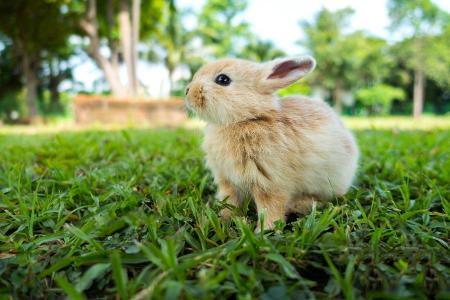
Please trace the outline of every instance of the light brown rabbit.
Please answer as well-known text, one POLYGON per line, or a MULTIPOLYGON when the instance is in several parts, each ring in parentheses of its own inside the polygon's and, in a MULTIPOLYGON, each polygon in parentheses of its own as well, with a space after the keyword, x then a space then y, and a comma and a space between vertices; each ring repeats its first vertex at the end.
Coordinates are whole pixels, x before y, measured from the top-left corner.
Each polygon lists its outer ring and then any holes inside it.
MULTIPOLYGON (((191 108, 208 123, 205 132, 203 147, 206 153, 207 163, 213 174, 218 187, 218 198, 236 206, 241 205, 241 193, 251 193, 256 203, 258 214, 265 213, 264 229, 272 229, 275 221, 285 218, 285 214, 291 212, 304 213, 310 210, 315 201, 324 201, 345 194, 351 185, 357 167, 358 149, 353 136, 341 121, 336 113, 323 101, 291 96, 280 99, 274 92, 295 82, 314 69, 315 61, 311 56, 280 59, 261 64, 237 59, 224 59, 203 66, 196 74, 186 90, 187 106, 191 108)), ((228 218, 231 212, 228 208, 220 212, 224 218, 228 218)))

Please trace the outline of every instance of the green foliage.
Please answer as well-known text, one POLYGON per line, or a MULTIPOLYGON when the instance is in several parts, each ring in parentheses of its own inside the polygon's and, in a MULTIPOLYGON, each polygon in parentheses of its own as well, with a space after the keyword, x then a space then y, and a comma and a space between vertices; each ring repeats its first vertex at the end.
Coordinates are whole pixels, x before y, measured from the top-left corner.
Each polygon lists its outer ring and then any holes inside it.
POLYGON ((405 94, 402 89, 383 84, 379 84, 372 87, 361 89, 356 92, 356 96, 359 101, 368 109, 369 114, 381 114, 385 115, 389 113, 391 108, 392 102, 395 100, 405 100, 405 94))
POLYGON ((14 52, 12 41, 0 33, 0 59, 0 121, 7 122, 7 123, 15 121, 21 117, 23 117, 26 111, 23 94, 20 68, 17 64, 16 54, 14 52))
POLYGON ((140 28, 139 33, 140 31, 140 38, 144 39, 148 38, 155 33, 159 24, 162 20, 163 10, 166 5, 167 1, 163 0, 145 0, 141 2, 141 9, 140 28))
POLYGON ((450 89, 450 59, 448 54, 450 50, 450 30, 447 30, 440 34, 406 39, 399 43, 393 47, 399 60, 403 61, 408 69, 421 68, 428 78, 436 82, 439 87, 446 90, 450 89))
MULTIPOLYGON (((21 89, 23 90, 6 92, 0 96, 0 120, 6 123, 22 123, 26 117, 25 89, 21 89)), ((48 90, 44 90, 38 99, 38 109, 41 115, 48 121, 60 120, 62 118, 70 118, 72 113, 71 107, 73 100, 73 96, 64 92, 60 94, 60 98, 58 102, 53 102, 51 98, 48 90)))
POLYGON ((279 90, 278 94, 283 97, 291 95, 307 95, 311 94, 311 89, 309 85, 303 81, 301 81, 287 87, 280 90, 279 90))
POLYGON ((266 41, 258 39, 259 38, 254 37, 246 46, 243 51, 242 57, 253 61, 260 62, 268 61, 277 58, 282 57, 286 55, 282 50, 276 48, 274 44, 270 41, 266 41))
POLYGON ((360 31, 349 33, 345 30, 353 13, 351 9, 347 8, 332 12, 323 8, 312 22, 306 22, 301 24, 305 32, 306 36, 305 40, 300 43, 310 50, 318 62, 316 69, 311 75, 309 81, 314 86, 319 86, 330 91, 334 100, 336 105, 340 108, 342 92, 347 91, 352 91, 382 82, 389 74, 393 63, 391 56, 389 56, 387 43, 382 39, 371 37, 360 31))
POLYGON ((389 47, 386 41, 380 38, 368 36, 362 32, 358 31, 347 36, 343 42, 347 45, 346 49, 353 59, 354 73, 353 81, 351 85, 352 89, 373 85, 384 81, 388 75, 392 72, 393 64, 393 59, 389 52, 389 47))
MULTIPOLYGON (((162 58, 169 72, 170 78, 176 66, 188 66, 191 76, 209 59, 231 56, 245 58, 256 61, 264 61, 283 56, 284 52, 276 48, 272 42, 260 40, 250 32, 248 24, 240 19, 241 14, 247 6, 247 1, 220 1, 212 0, 206 2, 197 16, 197 23, 194 30, 187 30, 183 18, 194 16, 190 10, 180 11, 177 7, 175 1, 169 1, 164 11, 164 16, 157 33, 154 38, 154 45, 159 45, 161 49, 153 46, 149 56, 154 61, 162 58)), ((183 96, 186 82, 182 80, 172 90, 174 95, 183 96)))
POLYGON ((21 80, 21 76, 20 67, 17 62, 16 55, 12 41, 6 36, 0 32, 0 88, 0 98, 5 92, 17 91, 21 89, 22 85, 21 80))
POLYGON ((198 17, 199 18, 197 31, 202 41, 206 47, 210 48, 210 53, 213 57, 218 58, 229 56, 238 56, 241 52, 247 43, 246 41, 250 35, 249 26, 247 22, 237 19, 247 7, 247 0, 208 0, 202 9, 198 17))
MULTIPOLYGON (((54 58, 61 60, 67 60, 72 53, 73 49, 68 44, 69 36, 73 34, 75 27, 74 19, 70 17, 70 13, 62 9, 67 1, 62 0, 43 1, 21 0, 23 1, 0 1, 0 32, 7 36, 12 43, 11 47, 14 54, 11 58, 13 63, 18 66, 23 81, 22 85, 26 88, 26 100, 28 107, 27 114, 32 120, 37 112, 37 91, 38 85, 44 81, 39 75, 42 75, 42 62, 46 61, 51 63, 54 58)), ((63 81, 52 75, 50 80, 54 86, 53 90, 57 92, 57 86, 53 83, 63 81)), ((7 85, 5 90, 12 90, 11 85, 7 85)))
POLYGON ((347 8, 333 12, 323 8, 317 15, 314 21, 300 24, 305 32, 306 36, 305 40, 298 42, 307 48, 319 62, 313 74, 316 82, 320 82, 323 87, 328 89, 332 89, 339 85, 342 88, 350 88, 355 76, 354 71, 354 55, 355 47, 347 43, 344 36, 343 31, 349 21, 350 16, 353 14, 353 10, 347 8))
POLYGON ((18 91, 8 91, 1 94, 0 99, 0 121, 7 123, 13 123, 20 122, 26 115, 25 92, 23 89, 18 91))
POLYGON ((182 13, 178 11, 174 0, 170 0, 164 9, 164 22, 161 23, 161 27, 157 34, 157 41, 162 47, 165 54, 163 60, 170 73, 174 70, 176 66, 186 59, 186 51, 189 41, 190 34, 185 29, 182 22, 182 13))
MULTIPOLYGON (((104 0, 96 0, 97 8, 98 33, 103 38, 108 39, 110 45, 113 43, 118 43, 120 39, 120 34, 118 16, 120 9, 120 0, 112 0, 108 1, 104 0)), ((164 0, 145 0, 141 2, 141 14, 139 35, 141 39, 147 39, 154 34, 162 19, 162 12, 166 4, 164 0)), ((68 9, 72 16, 77 20, 84 17, 88 3, 88 1, 80 0, 68 0, 68 9)), ((131 9, 131 0, 127 0, 127 3, 131 9)), ((77 30, 77 34, 84 35, 81 31, 77 30)))
POLYGON ((45 117, 57 117, 55 116, 63 117, 67 117, 71 115, 71 112, 73 100, 73 95, 66 93, 68 92, 63 92, 59 94, 59 102, 54 102, 51 97, 49 90, 44 90, 40 96, 39 103, 39 109, 41 113, 45 117))
POLYGON ((65 45, 69 36, 74 29, 74 25, 71 20, 61 13, 60 8, 65 1, 61 0, 43 1, 25 0, 19 1, 0 1, 0 18, 3 22, 0 22, 0 31, 9 37, 16 43, 16 47, 28 52, 38 52, 43 50, 52 51, 56 51, 61 47, 65 45))
POLYGON ((401 27, 405 27, 411 30, 414 35, 420 35, 427 34, 437 25, 439 25, 448 21, 448 15, 443 11, 431 0, 388 0, 388 9, 389 15, 392 21, 391 29, 398 29, 401 27))
POLYGON ((427 77, 437 83, 437 85, 444 89, 450 89, 450 59, 448 54, 450 51, 450 26, 447 26, 443 32, 437 34, 418 37, 418 36, 405 39, 392 47, 393 49, 395 59, 398 61, 404 62, 406 68, 411 69, 419 68, 424 71, 427 77))
POLYGON ((398 55, 406 61, 409 68, 422 70, 428 77, 436 82, 441 87, 448 90, 450 87, 450 59, 448 54, 450 51, 450 15, 442 10, 430 0, 389 0, 388 5, 389 14, 392 20, 392 29, 397 30, 410 30, 410 37, 404 39, 396 48, 398 55))
POLYGON ((183 82, 177 82, 176 86, 173 78, 173 74, 176 68, 185 65, 192 67, 196 70, 203 62, 202 60, 197 68, 195 64, 196 59, 193 53, 194 51, 191 44, 194 37, 194 32, 186 30, 183 19, 191 13, 188 11, 181 11, 176 5, 176 0, 169 0, 162 10, 162 20, 158 25, 157 30, 153 36, 149 39, 150 49, 147 57, 154 62, 163 61, 169 73, 170 87, 171 94, 179 96, 184 95, 184 86, 183 82))
POLYGON ((201 135, 198 131, 176 130, 125 130, 105 132, 91 131, 75 133, 41 134, 28 137, 0 134, 0 293, 16 298, 62 298, 66 295, 75 299, 91 299, 99 297, 113 299, 139 296, 143 299, 209 299, 230 298, 249 299, 364 298, 401 299, 444 298, 448 296, 449 262, 448 230, 450 209, 448 184, 450 177, 448 154, 450 139, 448 130, 411 131, 369 130, 355 132, 363 154, 355 187, 345 196, 287 224, 280 223, 274 232, 255 234, 256 213, 252 202, 237 210, 230 223, 222 223, 217 215, 222 206, 214 201, 215 187, 211 176, 203 164, 204 158, 200 149, 201 135))
MULTIPOLYGON (((300 83, 281 91, 282 95, 299 93, 308 94, 310 88, 321 87, 340 105, 345 95, 383 84, 395 86, 405 91, 407 101, 395 103, 394 112, 410 110, 414 70, 426 75, 426 109, 442 113, 448 112, 448 93, 450 86, 450 16, 430 0, 388 0, 388 8, 392 23, 391 30, 400 32, 408 37, 393 45, 388 45, 385 40, 371 36, 362 31, 350 32, 348 26, 354 12, 348 8, 335 11, 322 9, 311 21, 300 23, 306 37, 298 43, 313 53, 318 63, 317 68, 307 79, 307 83, 300 83)), ((13 103, 20 98, 19 91, 34 89, 25 86, 28 80, 24 70, 27 57, 29 72, 35 74, 38 80, 39 110, 46 114, 65 113, 65 103, 58 102, 58 87, 63 80, 73 81, 71 70, 74 66, 67 63, 74 57, 80 58, 73 61, 83 61, 81 51, 87 50, 85 33, 80 27, 80 20, 86 17, 87 0, 22 0, 18 1, 0 1, 0 98, 0 116, 4 121, 13 109, 22 112, 22 103, 13 103), (82 39, 68 39, 76 35, 82 39), (51 102, 47 90, 51 91, 51 102)), ((252 32, 242 13, 247 9, 248 0, 207 0, 198 12, 179 9, 175 0, 141 0, 140 36, 142 42, 138 50, 146 50, 145 59, 164 63, 171 76, 177 68, 190 71, 191 76, 207 61, 228 56, 245 58, 256 61, 266 61, 286 54, 270 41, 261 39, 252 32), (191 30, 187 25, 189 17, 195 23, 191 30)), ((108 47, 110 51, 103 56, 117 72, 123 60, 118 17, 120 0, 97 0, 97 21, 102 51, 108 47)), ((172 95, 184 96, 184 88, 190 78, 180 79, 170 76, 172 95)), ((356 111, 359 107, 351 107, 347 111, 356 111)), ((374 110, 387 110, 380 106, 374 110)), ((132 0, 125 0, 130 7, 132 0)))
POLYGON ((450 90, 450 22, 446 27, 444 31, 440 34, 430 37, 426 44, 425 49, 425 58, 423 62, 422 62, 425 67, 425 72, 429 78, 433 80, 441 87, 446 90, 450 90))

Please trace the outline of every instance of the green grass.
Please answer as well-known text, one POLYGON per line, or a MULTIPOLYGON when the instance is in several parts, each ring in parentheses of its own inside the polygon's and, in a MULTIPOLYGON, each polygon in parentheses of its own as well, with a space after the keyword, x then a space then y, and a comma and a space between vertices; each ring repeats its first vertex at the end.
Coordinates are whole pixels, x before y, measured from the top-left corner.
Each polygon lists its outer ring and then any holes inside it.
POLYGON ((66 295, 73 299, 112 298, 159 299, 202 299, 235 298, 243 299, 360 298, 395 299, 450 298, 450 252, 449 248, 450 180, 450 135, 448 130, 418 131, 364 130, 356 132, 362 153, 361 165, 355 186, 347 195, 312 213, 278 226, 277 231, 254 235, 256 220, 254 206, 251 202, 238 212, 230 224, 223 224, 217 216, 221 206, 214 201, 215 186, 204 164, 200 147, 201 135, 198 130, 128 129, 108 132, 95 131, 51 133, 24 136, 14 133, 0 135, 0 298, 37 298, 60 299, 66 295))

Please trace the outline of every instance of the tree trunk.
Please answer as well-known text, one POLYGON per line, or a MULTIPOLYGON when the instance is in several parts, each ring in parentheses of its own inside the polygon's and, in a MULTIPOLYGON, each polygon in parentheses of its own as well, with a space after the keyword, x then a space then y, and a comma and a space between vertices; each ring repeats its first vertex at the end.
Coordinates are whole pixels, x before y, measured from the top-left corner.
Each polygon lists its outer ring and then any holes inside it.
POLYGON ((54 107, 58 110, 61 105, 60 100, 60 94, 57 86, 52 86, 50 91, 51 93, 51 101, 54 107))
POLYGON ((136 97, 138 93, 138 79, 137 75, 138 53, 138 49, 137 49, 139 41, 140 25, 141 4, 141 0, 132 0, 132 34, 131 45, 132 59, 131 63, 132 71, 133 76, 131 86, 132 91, 134 91, 136 97))
POLYGON ((28 109, 28 115, 30 119, 32 122, 36 119, 37 115, 37 93, 38 79, 36 74, 34 70, 30 69, 28 70, 27 70, 25 74, 26 80, 26 101, 28 109))
POLYGON ((341 90, 339 86, 339 84, 336 84, 333 90, 333 94, 332 92, 334 103, 335 103, 334 107, 337 113, 341 114, 342 110, 342 109, 341 90))
POLYGON ((113 69, 118 70, 119 70, 119 56, 118 45, 117 41, 113 38, 113 34, 112 33, 114 29, 115 25, 114 3, 113 0, 108 0, 107 4, 107 16, 108 30, 107 37, 108 41, 108 45, 111 51, 111 55, 110 60, 113 69))
POLYGON ((126 95, 126 90, 120 81, 119 70, 119 64, 114 63, 115 55, 115 48, 111 49, 111 61, 109 60, 100 53, 100 38, 98 35, 97 14, 96 9, 96 0, 89 0, 86 17, 80 21, 80 26, 86 33, 90 41, 88 52, 103 72, 114 96, 122 97, 126 95))
POLYGON ((133 88, 133 81, 134 77, 132 64, 133 56, 131 45, 132 41, 132 36, 130 18, 130 12, 127 0, 121 0, 120 3, 119 21, 120 29, 120 40, 122 45, 123 55, 124 61, 126 66, 128 78, 128 89, 132 97, 136 97, 136 92, 133 88))
POLYGON ((170 65, 168 67, 169 86, 169 97, 171 96, 173 91, 174 85, 173 74, 175 70, 175 67, 170 65))
POLYGON ((51 80, 50 84, 49 85, 50 93, 50 97, 52 104, 56 107, 60 105, 60 94, 58 88, 59 84, 60 83, 54 80, 51 80))
POLYGON ((57 60, 50 56, 50 57, 47 58, 48 62, 49 73, 48 80, 48 87, 50 91, 50 99, 53 106, 55 107, 59 106, 59 93, 58 88, 60 83, 63 79, 63 77, 60 70, 60 66, 57 60))
POLYGON ((109 84, 113 95, 120 97, 123 97, 127 95, 126 89, 125 89, 120 80, 119 71, 119 66, 111 64, 107 59, 100 54, 99 47, 92 55, 101 69, 102 69, 109 84))
POLYGON ((22 65, 23 73, 25 77, 26 95, 26 102, 28 110, 28 117, 30 120, 30 122, 34 122, 37 117, 37 89, 38 83, 37 68, 38 64, 37 60, 30 55, 25 49, 21 49, 22 55, 22 65))
POLYGON ((416 68, 415 70, 414 79, 414 84, 413 105, 413 115, 415 118, 419 118, 422 114, 423 110, 424 99, 425 81, 424 72, 420 68, 416 68))

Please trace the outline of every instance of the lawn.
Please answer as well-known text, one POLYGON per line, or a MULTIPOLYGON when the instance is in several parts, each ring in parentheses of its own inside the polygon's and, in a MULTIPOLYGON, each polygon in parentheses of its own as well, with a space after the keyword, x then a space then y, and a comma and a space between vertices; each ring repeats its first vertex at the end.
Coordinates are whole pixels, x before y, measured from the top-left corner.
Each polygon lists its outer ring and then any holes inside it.
POLYGON ((256 215, 253 203, 249 200, 244 208, 236 212, 231 223, 223 224, 218 218, 219 204, 214 201, 215 186, 204 164, 200 146, 202 132, 198 129, 129 129, 108 131, 52 132, 23 135, 19 132, 4 131, 0 136, 0 299, 48 298, 59 299, 66 295, 74 299, 92 298, 115 299, 207 299, 230 298, 246 299, 359 298, 395 299, 450 298, 450 250, 449 246, 450 204, 450 136, 448 128, 395 130, 384 128, 371 129, 353 124, 362 154, 358 175, 353 189, 345 196, 306 216, 291 217, 287 224, 280 223, 274 232, 255 234, 256 215))

